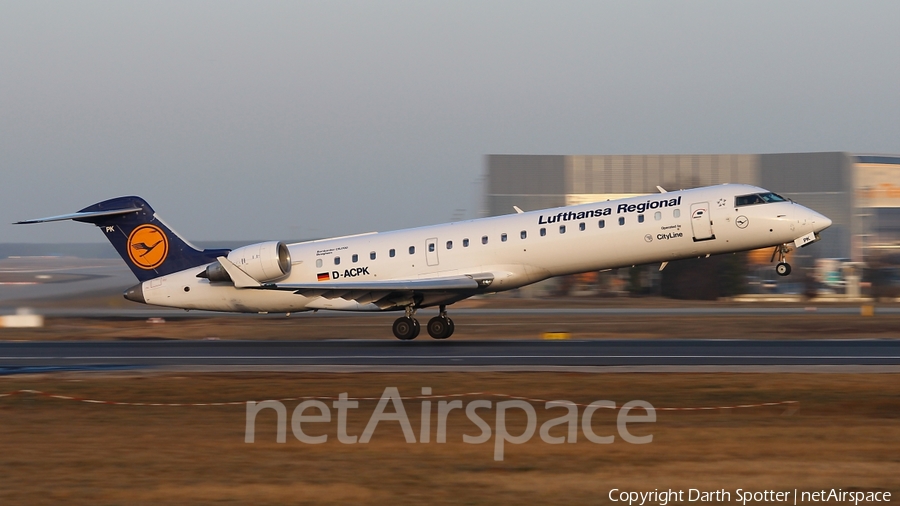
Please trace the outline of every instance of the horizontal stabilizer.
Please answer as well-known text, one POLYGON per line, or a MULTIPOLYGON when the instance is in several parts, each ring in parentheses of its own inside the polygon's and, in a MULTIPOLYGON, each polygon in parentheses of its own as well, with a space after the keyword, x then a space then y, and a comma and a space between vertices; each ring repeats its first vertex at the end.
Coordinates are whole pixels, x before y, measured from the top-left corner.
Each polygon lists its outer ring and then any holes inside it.
POLYGON ((13 223, 14 224, 32 224, 67 220, 86 221, 90 222, 91 219, 95 218, 122 215, 144 210, 139 207, 130 207, 132 208, 86 212, 79 212, 68 214, 37 219, 25 220, 13 223))

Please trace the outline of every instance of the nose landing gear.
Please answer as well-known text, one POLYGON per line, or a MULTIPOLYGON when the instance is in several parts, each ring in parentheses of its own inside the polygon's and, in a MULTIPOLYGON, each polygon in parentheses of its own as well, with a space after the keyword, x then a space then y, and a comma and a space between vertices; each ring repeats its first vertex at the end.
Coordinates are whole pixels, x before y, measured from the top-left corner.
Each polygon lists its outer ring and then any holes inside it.
POLYGON ((776 273, 781 276, 788 276, 791 272, 791 265, 785 262, 781 262, 776 265, 776 273))
POLYGON ((775 270, 779 276, 788 276, 792 270, 790 264, 785 261, 786 255, 791 251, 791 247, 786 243, 775 247, 770 262, 774 260, 777 254, 779 260, 775 270))

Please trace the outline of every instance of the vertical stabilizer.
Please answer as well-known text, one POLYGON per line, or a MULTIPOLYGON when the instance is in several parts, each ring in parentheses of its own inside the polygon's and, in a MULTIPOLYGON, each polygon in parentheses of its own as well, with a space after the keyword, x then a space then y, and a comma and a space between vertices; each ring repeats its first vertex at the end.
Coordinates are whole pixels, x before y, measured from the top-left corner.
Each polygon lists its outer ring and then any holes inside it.
POLYGON ((207 264, 215 261, 217 257, 228 255, 229 249, 200 250, 180 237, 158 217, 150 205, 138 196, 127 196, 112 199, 94 204, 72 214, 19 222, 19 224, 66 220, 70 220, 94 224, 101 230, 140 281, 144 281, 193 267, 207 264))

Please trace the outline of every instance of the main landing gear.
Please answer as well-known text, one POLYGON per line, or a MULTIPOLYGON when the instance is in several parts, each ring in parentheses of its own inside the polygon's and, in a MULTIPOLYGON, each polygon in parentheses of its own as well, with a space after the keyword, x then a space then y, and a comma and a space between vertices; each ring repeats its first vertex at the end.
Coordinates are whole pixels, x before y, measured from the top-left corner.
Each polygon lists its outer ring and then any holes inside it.
MULTIPOLYGON (((411 340, 416 338, 421 330, 419 322, 414 318, 415 310, 412 306, 406 307, 406 316, 398 318, 394 323, 392 329, 395 336, 401 340, 411 340)), ((441 305, 439 315, 429 320, 428 324, 426 328, 430 336, 435 339, 446 339, 452 335, 455 327, 453 321, 447 316, 446 305, 441 305)))
POLYGON ((449 337, 453 334, 455 327, 453 321, 447 316, 446 307, 445 305, 441 305, 439 315, 429 320, 427 327, 427 331, 432 338, 439 339, 445 339, 449 337))
POLYGON ((780 260, 776 266, 776 273, 780 276, 788 276, 792 271, 790 264, 785 261, 785 256, 792 250, 788 244, 781 244, 783 245, 776 246, 773 252, 772 259, 769 261, 774 261, 776 254, 780 260))
MULTIPOLYGON (((395 336, 401 340, 411 340, 416 338, 421 330, 418 320, 417 320, 410 315, 409 316, 399 317, 393 324, 392 330, 395 336)), ((408 309, 406 313, 410 314, 411 313, 408 309)))

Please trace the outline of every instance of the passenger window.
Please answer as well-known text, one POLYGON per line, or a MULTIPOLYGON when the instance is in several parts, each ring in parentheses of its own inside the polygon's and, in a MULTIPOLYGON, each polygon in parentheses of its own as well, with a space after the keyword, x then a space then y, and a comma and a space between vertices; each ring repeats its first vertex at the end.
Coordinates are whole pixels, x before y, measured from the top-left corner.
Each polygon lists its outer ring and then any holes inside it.
POLYGON ((541 228, 540 231, 540 236, 546 236, 546 228, 541 228))
POLYGON ((501 236, 501 242, 506 242, 507 240, 507 235, 506 233, 502 233, 501 236))
POLYGON ((643 223, 644 221, 644 216, 643 214, 639 214, 638 217, 638 221, 639 223, 643 223))
POLYGON ((435 250, 435 244, 433 243, 429 243, 428 246, 428 251, 430 252, 434 252, 435 250))
POLYGON ((618 222, 620 226, 625 224, 625 218, 623 217, 619 217, 618 222))
POLYGON ((469 245, 469 240, 468 238, 464 238, 463 241, 463 247, 468 247, 469 245))
POLYGON ((411 255, 415 253, 415 246, 410 246, 409 249, 409 254, 411 255))
POLYGON ((581 222, 583 223, 579 223, 579 229, 580 231, 584 231, 586 228, 586 227, 585 223, 581 222))
POLYGON ((446 249, 452 249, 453 245, 453 242, 451 241, 447 241, 446 244, 446 249))
POLYGON ((657 221, 661 220, 661 213, 660 211, 656 211, 654 214, 654 219, 657 221))
POLYGON ((482 239, 482 244, 488 244, 488 236, 483 236, 482 239))
POLYGON ((321 268, 323 266, 323 262, 322 259, 317 259, 316 262, 316 266, 317 268, 321 268))
POLYGON ((523 229, 520 233, 520 238, 522 239, 526 239, 527 237, 527 232, 524 230, 523 229))
POLYGON ((351 259, 353 263, 357 263, 359 258, 358 255, 359 254, 353 254, 351 258, 351 259))
POLYGON ((334 263, 335 265, 339 265, 340 263, 340 258, 339 256, 335 256, 334 259, 334 263))
POLYGON ((376 252, 372 251, 369 256, 370 256, 370 260, 375 260, 376 258, 376 252))
POLYGON ((673 212, 673 217, 677 218, 680 217, 680 209, 675 209, 673 212))
POLYGON ((395 249, 390 249, 389 252, 389 257, 394 258, 396 253, 395 250, 395 249))
POLYGON ((600 221, 599 219, 599 228, 605 228, 605 220, 601 219, 600 221))
POLYGON ((566 231, 566 227, 565 225, 561 225, 559 228, 559 232, 560 234, 564 234, 566 231))

